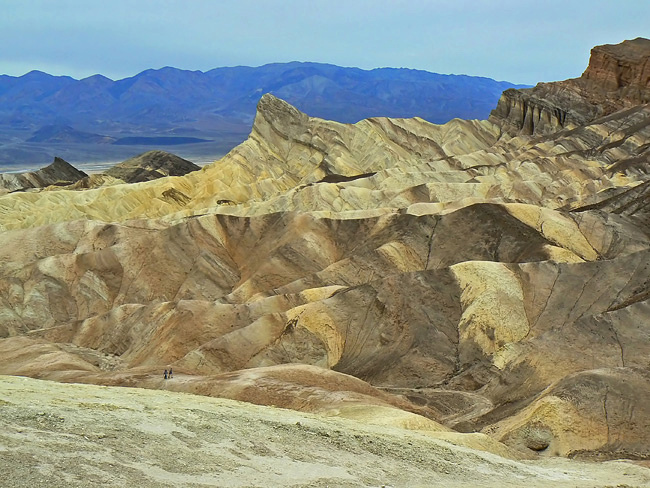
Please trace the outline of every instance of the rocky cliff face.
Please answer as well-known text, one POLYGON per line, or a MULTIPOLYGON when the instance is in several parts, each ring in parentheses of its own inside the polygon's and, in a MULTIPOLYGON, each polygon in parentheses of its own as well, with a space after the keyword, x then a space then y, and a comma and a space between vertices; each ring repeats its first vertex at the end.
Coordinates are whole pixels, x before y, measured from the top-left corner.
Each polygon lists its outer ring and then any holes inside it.
MULTIPOLYGON (((250 137, 219 162, 183 176, 86 190, 12 194, 0 197, 0 372, 68 381, 159 388, 161 370, 170 366, 185 377, 178 390, 318 412, 328 411, 394 425, 482 432, 528 456, 563 455, 648 458, 650 454, 649 324, 650 250, 647 204, 650 105, 633 105, 586 122, 577 119, 584 111, 560 103, 581 92, 545 85, 566 116, 553 132, 551 112, 539 111, 530 129, 537 137, 512 137, 504 121, 454 121, 440 126, 418 119, 375 118, 348 125, 309 117, 270 94, 262 97, 250 137)), ((529 101, 531 91, 512 95, 529 101)))
POLYGON ((509 89, 504 92, 496 108, 490 115, 490 120, 500 125, 510 134, 536 135, 549 134, 565 128, 570 129, 587 124, 598 117, 608 115, 626 107, 630 107, 648 103, 650 99, 650 39, 638 38, 615 45, 604 45, 593 48, 588 67, 580 78, 552 83, 541 83, 532 89, 520 90, 509 89))
POLYGON ((578 90, 573 86, 569 85, 562 87, 556 85, 540 84, 534 88, 525 90, 506 90, 502 95, 495 110, 491 112, 489 120, 501 126, 505 131, 514 136, 519 135, 534 135, 551 134, 563 129, 571 129, 583 125, 597 117, 601 112, 601 106, 591 104, 583 98, 578 90))
POLYGON ((650 49, 650 39, 638 38, 618 44, 598 46, 592 49, 589 65, 583 74, 582 79, 595 83, 608 92, 617 91, 623 98, 640 103, 648 103, 650 99, 650 57, 648 53, 650 49))

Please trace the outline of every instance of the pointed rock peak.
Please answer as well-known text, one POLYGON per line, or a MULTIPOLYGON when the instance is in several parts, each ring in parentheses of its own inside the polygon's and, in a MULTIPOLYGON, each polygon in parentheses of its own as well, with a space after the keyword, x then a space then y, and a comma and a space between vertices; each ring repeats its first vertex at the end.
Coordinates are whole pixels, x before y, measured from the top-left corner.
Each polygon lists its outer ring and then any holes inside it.
POLYGON ((304 126, 309 122, 309 117, 287 102, 267 93, 262 96, 257 105, 257 111, 253 127, 253 131, 263 135, 267 135, 269 127, 272 127, 275 131, 283 134, 288 137, 291 137, 304 132, 304 126))
POLYGON ((287 102, 269 93, 265 93, 260 99, 257 106, 257 112, 275 116, 307 117, 305 114, 287 102))
POLYGON ((51 163, 51 166, 62 166, 66 167, 71 166, 70 163, 59 157, 55 157, 53 163, 51 163))
POLYGON ((53 162, 49 165, 37 171, 36 173, 43 177, 45 181, 49 181, 53 182, 60 181, 76 181, 84 177, 89 176, 84 172, 79 170, 63 159, 59 157, 55 157, 53 162))
POLYGON ((39 70, 33 70, 21 76, 21 78, 41 79, 46 78, 53 78, 54 76, 39 70))
POLYGON ((113 80, 101 74, 96 74, 89 76, 80 80, 81 81, 85 83, 94 83, 109 84, 113 83, 113 80))
POLYGON ((87 176, 86 173, 79 170, 69 163, 63 159, 59 157, 55 157, 53 162, 48 166, 41 170, 61 171, 70 172, 74 174, 79 175, 87 176))

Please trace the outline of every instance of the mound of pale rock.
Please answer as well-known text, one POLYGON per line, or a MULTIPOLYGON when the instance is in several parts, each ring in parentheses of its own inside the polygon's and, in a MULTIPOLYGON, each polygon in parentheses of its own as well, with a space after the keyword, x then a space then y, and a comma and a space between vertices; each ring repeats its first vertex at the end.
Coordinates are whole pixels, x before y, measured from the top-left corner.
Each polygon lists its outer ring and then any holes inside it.
POLYGON ((647 459, 648 434, 650 430, 650 378, 646 370, 627 368, 612 368, 582 371, 568 376, 546 390, 527 407, 517 414, 489 428, 489 432, 507 444, 520 449, 524 447, 533 451, 556 455, 564 455, 593 457, 593 453, 597 451, 599 459, 618 458, 647 459))

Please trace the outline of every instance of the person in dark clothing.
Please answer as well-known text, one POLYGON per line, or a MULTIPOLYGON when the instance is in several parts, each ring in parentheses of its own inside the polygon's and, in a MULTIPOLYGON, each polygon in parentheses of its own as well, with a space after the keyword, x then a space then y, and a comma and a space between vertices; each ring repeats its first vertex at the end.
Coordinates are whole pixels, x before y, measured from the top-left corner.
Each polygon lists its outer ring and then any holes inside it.
POLYGON ((168 379, 168 372, 166 368, 164 371, 164 378, 165 380, 168 379))
POLYGON ((168 378, 171 379, 173 375, 173 371, 171 367, 170 368, 168 374, 168 378))

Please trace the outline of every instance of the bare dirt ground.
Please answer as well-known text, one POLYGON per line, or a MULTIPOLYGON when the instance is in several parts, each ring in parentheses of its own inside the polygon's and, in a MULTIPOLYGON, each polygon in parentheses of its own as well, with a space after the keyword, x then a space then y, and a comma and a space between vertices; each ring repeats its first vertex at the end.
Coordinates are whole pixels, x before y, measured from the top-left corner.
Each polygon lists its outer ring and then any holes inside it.
POLYGON ((338 418, 324 418, 288 410, 173 392, 57 383, 18 377, 0 376, 0 486, 8 488, 23 487, 84 487, 107 486, 166 487, 391 487, 470 486, 493 487, 516 486, 553 487, 650 487, 650 470, 627 462, 588 463, 559 459, 521 462, 450 444, 423 433, 382 426, 374 426, 338 418))

